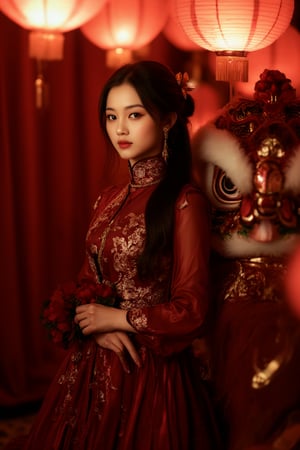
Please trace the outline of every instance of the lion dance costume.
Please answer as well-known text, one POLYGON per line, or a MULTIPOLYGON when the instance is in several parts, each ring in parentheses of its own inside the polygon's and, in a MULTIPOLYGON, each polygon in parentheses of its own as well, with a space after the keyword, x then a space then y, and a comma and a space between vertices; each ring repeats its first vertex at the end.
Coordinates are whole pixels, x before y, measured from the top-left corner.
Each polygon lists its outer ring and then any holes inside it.
POLYGON ((299 321, 288 308, 285 300, 283 287, 288 258, 295 248, 299 239, 300 225, 300 102, 290 81, 284 74, 276 70, 265 70, 256 83, 253 99, 235 99, 225 106, 217 118, 200 129, 192 139, 197 170, 212 207, 212 243, 213 247, 212 272, 216 311, 212 336, 212 380, 226 448, 230 450, 258 449, 272 450, 300 449, 300 352, 299 321))

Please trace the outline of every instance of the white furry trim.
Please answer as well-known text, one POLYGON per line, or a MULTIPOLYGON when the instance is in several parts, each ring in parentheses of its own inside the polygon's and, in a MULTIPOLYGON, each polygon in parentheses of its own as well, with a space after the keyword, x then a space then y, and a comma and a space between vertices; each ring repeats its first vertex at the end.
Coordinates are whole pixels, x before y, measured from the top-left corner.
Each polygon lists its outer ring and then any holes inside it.
POLYGON ((231 258, 240 257, 249 257, 272 256, 277 256, 277 257, 290 254, 299 243, 299 235, 291 235, 276 241, 265 243, 260 243, 235 234, 230 238, 222 240, 217 235, 213 235, 212 240, 212 246, 218 253, 225 257, 231 258))
POLYGON ((248 158, 245 154, 238 141, 233 135, 226 130, 217 130, 213 124, 209 124, 199 129, 195 134, 192 140, 192 144, 193 152, 196 158, 213 164, 221 168, 237 187, 241 193, 246 194, 252 191, 252 181, 253 168, 248 158))
POLYGON ((296 148, 295 155, 290 159, 289 164, 285 171, 285 190, 290 191, 291 191, 296 194, 300 194, 300 146, 296 148))

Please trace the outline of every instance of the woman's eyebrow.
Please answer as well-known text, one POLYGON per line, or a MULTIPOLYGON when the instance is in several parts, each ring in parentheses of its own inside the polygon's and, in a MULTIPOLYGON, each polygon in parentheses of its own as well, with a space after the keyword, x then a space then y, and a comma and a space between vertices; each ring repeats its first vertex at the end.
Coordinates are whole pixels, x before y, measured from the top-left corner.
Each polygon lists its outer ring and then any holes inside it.
MULTIPOLYGON (((143 105, 141 104, 132 104, 134 105, 129 105, 124 108, 125 109, 131 109, 136 107, 140 107, 144 109, 145 109, 143 105)), ((115 108, 111 107, 106 107, 106 110, 111 110, 115 111, 115 108)))

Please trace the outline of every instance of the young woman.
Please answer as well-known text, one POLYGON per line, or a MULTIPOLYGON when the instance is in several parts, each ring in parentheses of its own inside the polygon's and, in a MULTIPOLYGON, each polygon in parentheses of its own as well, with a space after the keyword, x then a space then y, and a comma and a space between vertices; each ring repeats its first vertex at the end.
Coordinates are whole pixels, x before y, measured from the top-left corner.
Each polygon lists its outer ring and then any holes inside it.
POLYGON ((109 143, 120 156, 128 161, 130 180, 125 186, 113 186, 102 192, 97 202, 86 240, 86 260, 79 276, 79 281, 87 280, 115 287, 119 300, 118 308, 96 303, 82 304, 76 308, 75 323, 79 325, 84 338, 71 347, 49 390, 26 445, 25 450, 76 450, 217 450, 218 442, 212 411, 206 389, 191 350, 193 341, 202 335, 208 306, 208 262, 210 250, 210 226, 207 204, 202 194, 190 184, 190 147, 188 129, 188 118, 193 111, 193 101, 178 83, 173 73, 162 64, 152 61, 142 61, 119 68, 111 77, 103 90, 99 106, 100 123, 109 143))

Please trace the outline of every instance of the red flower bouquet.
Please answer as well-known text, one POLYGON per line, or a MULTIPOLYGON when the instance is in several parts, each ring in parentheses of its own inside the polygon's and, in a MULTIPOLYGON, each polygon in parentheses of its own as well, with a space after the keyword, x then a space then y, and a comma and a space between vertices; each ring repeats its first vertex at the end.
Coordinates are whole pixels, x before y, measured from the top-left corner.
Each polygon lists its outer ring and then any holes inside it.
POLYGON ((41 316, 42 323, 48 330, 50 339, 55 343, 65 348, 69 347, 77 340, 82 340, 84 337, 78 324, 74 323, 75 310, 78 305, 93 303, 99 303, 108 306, 118 307, 117 295, 113 288, 103 283, 99 284, 89 280, 85 280, 79 284, 72 282, 67 282, 59 285, 50 298, 43 305, 41 316))

